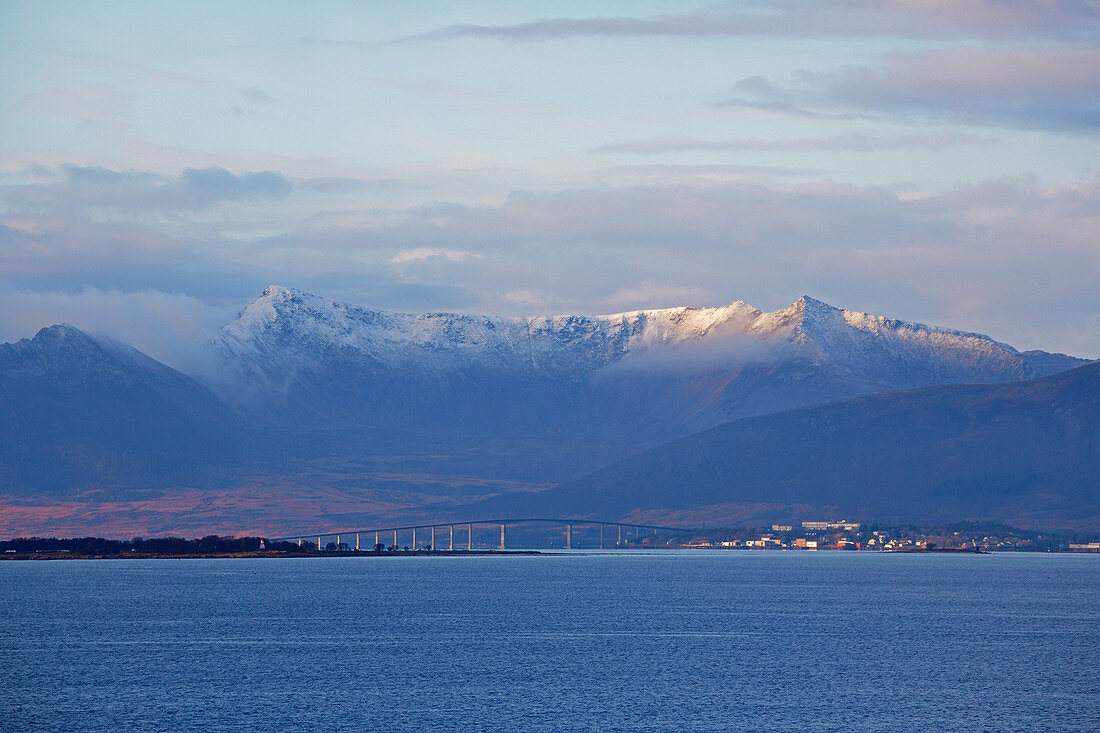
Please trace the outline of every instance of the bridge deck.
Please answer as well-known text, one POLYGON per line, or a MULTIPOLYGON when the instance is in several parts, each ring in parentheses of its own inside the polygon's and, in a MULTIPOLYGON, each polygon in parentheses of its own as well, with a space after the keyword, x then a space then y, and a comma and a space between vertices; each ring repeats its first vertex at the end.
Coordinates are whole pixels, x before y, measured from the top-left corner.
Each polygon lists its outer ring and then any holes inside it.
POLYGON ((693 529, 634 523, 571 518, 509 518, 454 521, 383 527, 373 527, 366 529, 344 529, 315 531, 303 534, 271 538, 271 541, 289 541, 310 539, 329 536, 377 533, 468 526, 506 526, 531 523, 549 523, 565 525, 595 525, 652 530, 677 533, 691 532, 693 529))

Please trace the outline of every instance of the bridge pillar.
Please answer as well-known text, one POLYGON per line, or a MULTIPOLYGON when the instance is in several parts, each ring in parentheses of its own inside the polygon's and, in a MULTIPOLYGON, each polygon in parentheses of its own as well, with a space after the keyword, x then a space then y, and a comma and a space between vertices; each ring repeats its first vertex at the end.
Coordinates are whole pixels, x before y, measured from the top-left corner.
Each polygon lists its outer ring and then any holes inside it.
POLYGON ((604 525, 600 523, 600 550, 604 549, 604 525))
POLYGON ((394 529, 393 532, 393 546, 395 550, 397 549, 398 545, 398 533, 396 529, 394 529))
POLYGON ((472 551, 472 524, 467 524, 468 534, 468 545, 467 549, 472 551))
POLYGON ((449 529, 449 550, 452 551, 454 550, 454 526, 450 524, 449 529))
POLYGON ((298 538, 298 547, 300 548, 302 544, 302 539, 300 538, 298 538))
POLYGON ((374 540, 375 538, 374 545, 376 549, 379 543, 379 532, 376 531, 374 534, 374 540))
POLYGON ((432 525, 431 530, 431 534, 430 549, 434 551, 435 549, 435 545, 436 527, 432 525))
POLYGON ((505 539, 506 535, 506 524, 501 523, 500 544, 500 550, 506 550, 506 543, 505 539))
POLYGON ((338 533, 336 536, 336 547, 337 551, 339 551, 340 545, 340 536, 338 533))
POLYGON ((566 523, 566 536, 565 549, 571 549, 571 524, 566 523))
POLYGON ((359 533, 356 533, 355 550, 356 552, 360 551, 360 538, 359 533))
POLYGON ((321 538, 322 537, 318 536, 317 541, 317 545, 318 551, 324 550, 323 549, 323 547, 321 543, 321 538))
POLYGON ((417 546, 416 541, 416 529, 414 526, 412 529, 412 544, 413 550, 416 550, 417 546))

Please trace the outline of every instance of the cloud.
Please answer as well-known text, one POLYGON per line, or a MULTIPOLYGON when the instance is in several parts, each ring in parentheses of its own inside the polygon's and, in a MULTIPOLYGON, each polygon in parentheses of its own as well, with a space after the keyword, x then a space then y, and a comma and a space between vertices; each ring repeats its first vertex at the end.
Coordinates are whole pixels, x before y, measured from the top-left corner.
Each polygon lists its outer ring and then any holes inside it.
POLYGON ((400 41, 449 39, 466 37, 517 40, 537 40, 588 36, 607 37, 651 36, 689 38, 763 36, 821 37, 880 37, 1093 40, 1100 35, 1100 13, 1094 3, 1083 0, 1020 0, 1012 3, 995 0, 955 0, 951 2, 922 2, 918 0, 842 0, 826 3, 809 0, 777 0, 773 2, 726 3, 701 12, 669 14, 645 18, 622 16, 579 18, 553 18, 515 24, 493 26, 468 24, 448 26, 422 35, 408 37, 400 41))
POLYGON ((287 195, 292 187, 291 182, 278 173, 271 171, 264 171, 236 175, 222 168, 211 167, 203 169, 185 169, 178 183, 170 185, 165 192, 168 200, 176 199, 195 208, 202 208, 221 201, 236 200, 255 198, 278 198, 287 195))
POLYGON ((395 178, 367 180, 349 177, 330 176, 305 179, 294 182, 296 190, 332 194, 348 193, 367 189, 371 189, 379 191, 409 189, 414 185, 395 178))
POLYGON ((203 372, 210 366, 208 343, 220 325, 233 316, 233 309, 214 306, 188 295, 150 290, 128 292, 87 287, 75 292, 11 290, 0 291, 0 343, 33 336, 40 328, 59 323, 68 323, 84 330, 108 335, 127 343, 161 362, 190 373, 203 372))
POLYGON ((717 108, 740 108, 773 113, 788 116, 819 120, 857 120, 869 119, 869 115, 857 113, 830 112, 812 109, 784 100, 773 100, 767 101, 733 97, 710 104, 717 108))
POLYGON ((727 106, 748 106, 826 114, 840 110, 932 117, 954 122, 1085 134, 1100 129, 1100 47, 1049 47, 1007 48, 958 47, 891 53, 875 66, 856 65, 825 72, 799 72, 785 88, 756 76, 743 80, 734 88, 749 95, 718 103, 727 106))
POLYGON ((591 154, 617 154, 621 153, 645 156, 687 152, 789 151, 834 151, 873 152, 887 150, 938 150, 956 146, 983 144, 989 142, 987 138, 954 132, 931 131, 888 133, 869 131, 851 131, 843 134, 820 138, 773 140, 750 138, 723 140, 704 140, 682 137, 666 137, 635 141, 605 144, 588 150, 591 154))
MULTIPOLYGON (((840 306, 988 333, 1021 347, 1047 347, 1100 357, 1098 332, 1089 328, 1100 312, 1100 256, 1094 234, 1100 230, 1100 179, 1046 188, 1027 178, 990 181, 922 195, 827 182, 782 185, 699 178, 690 186, 648 177, 648 185, 580 187, 538 193, 517 191, 498 201, 474 204, 445 201, 367 216, 323 217, 300 202, 265 196, 255 232, 242 225, 223 233, 231 209, 210 214, 178 190, 199 183, 195 178, 89 168, 44 171, 68 192, 18 198, 5 188, 5 209, 0 211, 0 282, 5 292, 78 292, 89 283, 104 292, 154 289, 243 305, 267 282, 280 282, 376 308, 436 310, 446 308, 513 314, 617 311, 668 305, 719 305, 739 298, 765 309, 781 307, 805 292, 840 306), (166 185, 174 191, 176 207, 148 217, 155 198, 105 217, 100 212, 112 196, 129 189, 155 192, 166 185)), ((233 201, 249 178, 217 173, 209 185, 211 196, 233 201)))
POLYGON ((441 258, 453 262, 460 262, 472 258, 480 258, 481 254, 476 254, 468 251, 451 249, 429 248, 422 247, 413 249, 402 250, 390 258, 389 262, 396 265, 404 265, 421 262, 435 258, 441 258))
POLYGON ((223 168, 186 169, 178 176, 166 176, 146 171, 119 171, 89 166, 62 165, 56 171, 56 179, 48 182, 18 183, 0 186, 4 198, 24 211, 50 212, 59 211, 70 213, 75 210, 102 209, 133 213, 145 211, 196 211, 224 202, 283 198, 290 192, 294 184, 277 172, 264 171, 235 174, 223 168))
POLYGON ((184 250, 174 239, 148 226, 130 222, 96 222, 69 215, 0 214, 0 275, 54 271, 111 264, 121 262, 166 262, 180 257, 184 250))
POLYGON ((784 178, 788 177, 803 178, 810 176, 818 176, 822 173, 818 169, 745 164, 732 164, 708 163, 706 164, 635 164, 607 167, 606 171, 631 177, 646 177, 667 180, 674 176, 682 180, 686 177, 695 178, 740 179, 747 177, 777 177, 784 178))
POLYGON ((499 204, 483 206, 440 205, 411 211, 406 221, 384 228, 363 227, 341 238, 375 246, 394 241, 416 241, 426 248, 451 248, 493 256, 492 269, 438 275, 439 279, 476 293, 504 293, 481 301, 481 310, 516 312, 585 311, 650 307, 677 294, 693 305, 720 304, 740 297, 760 307, 779 307, 805 292, 846 307, 993 334, 1023 347, 1055 347, 1086 355, 1100 355, 1100 340, 1081 336, 1080 325, 1100 312, 1100 257, 1093 232, 1100 231, 1100 178, 1084 184, 1044 188, 1024 178, 959 187, 937 195, 903 196, 885 189, 822 183, 776 188, 753 184, 576 189, 544 194, 515 194, 499 204), (666 288, 666 297, 653 291, 654 282, 666 288), (539 293, 553 293, 553 300, 538 301, 539 293))
MULTIPOLYGON (((800 236, 817 237, 823 222, 835 223, 853 237, 877 236, 880 232, 846 216, 856 189, 840 186, 776 189, 756 184, 735 182, 705 186, 665 185, 572 189, 542 194, 516 192, 499 204, 484 206, 442 204, 413 210, 404 223, 375 236, 388 239, 415 238, 475 251, 490 244, 515 247, 583 244, 595 250, 622 245, 643 247, 700 240, 753 242, 767 238, 780 242, 798 232, 800 236)), ((868 191, 863 196, 893 198, 885 191, 868 191)))
POLYGON ((599 370, 593 377, 598 380, 614 380, 626 376, 692 373, 703 374, 719 370, 728 374, 731 369, 741 367, 751 362, 758 363, 778 358, 779 350, 765 339, 747 334, 730 332, 708 334, 708 338, 668 345, 659 349, 638 348, 627 353, 622 359, 599 370))
POLYGON ((607 310, 611 312, 623 312, 638 308, 641 303, 646 309, 676 306, 693 303, 705 303, 709 295, 705 289, 688 285, 677 286, 653 281, 645 281, 630 287, 619 289, 606 299, 607 310))
POLYGON ((553 298, 546 292, 533 289, 507 291, 509 292, 502 293, 501 298, 504 302, 523 306, 538 305, 543 305, 553 298))

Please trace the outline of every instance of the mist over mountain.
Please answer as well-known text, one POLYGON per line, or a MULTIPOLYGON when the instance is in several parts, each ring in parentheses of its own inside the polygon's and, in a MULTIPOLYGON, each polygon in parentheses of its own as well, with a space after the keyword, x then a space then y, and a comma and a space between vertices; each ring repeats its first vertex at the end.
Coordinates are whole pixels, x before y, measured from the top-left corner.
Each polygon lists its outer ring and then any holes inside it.
POLYGON ((1023 354, 988 337, 841 310, 805 296, 785 309, 767 314, 739 301, 720 308, 676 308, 638 311, 602 316, 551 316, 512 318, 434 313, 416 315, 369 310, 274 285, 222 330, 220 344, 229 378, 219 390, 242 410, 266 420, 338 422, 389 428, 499 433, 565 434, 613 440, 626 430, 636 438, 665 440, 733 419, 865 393, 945 383, 1017 381, 1051 373, 1085 361, 1041 352, 1023 354))
POLYGON ((490 501, 482 511, 516 515, 611 516, 672 522, 745 523, 791 522, 813 515, 904 522, 941 523, 959 518, 1000 520, 1019 526, 1079 528, 1100 526, 1100 364, 1093 364, 1030 382, 989 385, 952 385, 864 396, 838 402, 736 421, 650 450, 538 495, 490 501))
MULTIPOLYGON (((441 313, 409 314, 370 310, 273 285, 222 329, 215 343, 219 364, 193 377, 177 372, 122 344, 63 325, 46 328, 33 338, 0 346, 0 531, 55 525, 62 503, 73 531, 101 525, 164 531, 272 531, 292 526, 367 524, 393 517, 454 515, 507 494, 535 495, 656 446, 726 423, 857 396, 936 385, 1015 383, 1070 369, 1086 360, 1043 352, 1021 352, 988 337, 843 310, 807 297, 770 314, 738 301, 720 308, 674 308, 595 316, 490 317, 441 313)), ((655 506, 649 498, 633 507, 625 495, 600 505, 619 516, 655 506)))

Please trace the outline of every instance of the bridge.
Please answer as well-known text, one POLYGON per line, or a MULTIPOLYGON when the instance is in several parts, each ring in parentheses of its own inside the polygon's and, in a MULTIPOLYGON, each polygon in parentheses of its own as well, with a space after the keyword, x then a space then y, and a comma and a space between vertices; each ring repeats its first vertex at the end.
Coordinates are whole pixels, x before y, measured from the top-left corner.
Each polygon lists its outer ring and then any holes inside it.
POLYGON ((327 531, 274 538, 270 541, 296 542, 301 546, 303 542, 316 540, 318 549, 323 549, 322 538, 334 538, 337 549, 341 546, 341 537, 355 537, 354 550, 360 550, 361 535, 374 536, 374 543, 370 546, 370 550, 392 537, 392 547, 399 547, 399 533, 404 533, 411 538, 410 547, 417 548, 417 531, 429 533, 430 541, 428 545, 432 550, 439 549, 436 544, 437 530, 444 530, 448 550, 455 550, 455 527, 459 528, 460 545, 464 534, 466 550, 474 549, 474 528, 499 527, 500 539, 498 549, 503 550, 507 548, 506 537, 508 526, 522 524, 554 524, 563 526, 565 533, 565 549, 572 549, 573 526, 600 527, 600 549, 605 547, 605 529, 614 528, 617 533, 617 544, 622 544, 624 528, 628 534, 633 531, 635 537, 641 537, 642 532, 652 530, 655 536, 660 532, 680 534, 694 531, 690 529, 655 525, 570 518, 513 518, 425 524, 327 531))

